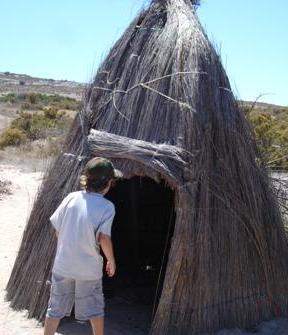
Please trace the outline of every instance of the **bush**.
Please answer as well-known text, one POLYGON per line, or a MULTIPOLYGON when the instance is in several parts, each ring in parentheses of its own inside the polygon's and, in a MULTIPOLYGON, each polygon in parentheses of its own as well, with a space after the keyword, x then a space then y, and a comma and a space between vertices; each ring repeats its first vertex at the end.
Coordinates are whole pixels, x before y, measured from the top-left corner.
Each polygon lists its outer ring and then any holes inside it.
POLYGON ((22 111, 26 110, 30 110, 32 106, 31 105, 29 102, 25 102, 21 104, 21 110, 24 110, 22 111))
POLYGON ((24 133, 26 134, 27 138, 31 140, 35 140, 46 137, 48 133, 48 130, 56 127, 56 119, 50 119, 45 116, 46 115, 36 114, 32 114, 25 112, 21 112, 19 117, 17 118, 11 123, 11 127, 16 128, 20 130, 24 133))
POLYGON ((273 169, 287 170, 288 168, 288 109, 282 108, 281 110, 277 109, 270 111, 258 109, 245 108, 244 112, 253 129, 254 133, 262 158, 267 165, 273 169))
POLYGON ((27 109, 31 109, 36 110, 43 109, 46 107, 52 107, 58 109, 79 110, 81 103, 73 98, 65 97, 58 95, 50 95, 38 93, 24 93, 18 94, 10 93, 4 95, 0 97, 0 102, 7 102, 14 103, 21 102, 23 110, 27 109))
POLYGON ((37 95, 33 93, 30 94, 29 93, 27 98, 30 104, 35 104, 37 101, 37 95))
POLYGON ((30 103, 31 104, 36 105, 39 109, 43 109, 45 107, 50 107, 58 109, 78 110, 80 106, 80 102, 74 99, 68 97, 64 97, 59 95, 51 95, 36 93, 32 94, 30 94, 26 97, 26 101, 30 103))
POLYGON ((50 108, 41 113, 36 113, 20 112, 19 117, 12 121, 11 126, 12 128, 16 128, 23 132, 29 140, 35 140, 45 138, 49 136, 60 136, 64 135, 67 130, 70 126, 72 121, 69 117, 65 117, 65 116, 62 112, 58 112, 56 108, 50 108))
POLYGON ((0 102, 4 102, 15 103, 17 99, 16 94, 14 93, 9 93, 7 94, 6 94, 0 97, 0 102))
POLYGON ((27 138, 24 132, 18 129, 14 128, 7 128, 0 136, 0 149, 2 149, 7 146, 11 146, 12 145, 17 146, 21 144, 26 142, 27 138))
MULTIPOLYGON (((58 115, 58 110, 56 108, 52 107, 44 109, 44 116, 49 119, 55 119, 53 120, 57 119, 58 115)), ((59 116, 60 118, 60 115, 59 116)))

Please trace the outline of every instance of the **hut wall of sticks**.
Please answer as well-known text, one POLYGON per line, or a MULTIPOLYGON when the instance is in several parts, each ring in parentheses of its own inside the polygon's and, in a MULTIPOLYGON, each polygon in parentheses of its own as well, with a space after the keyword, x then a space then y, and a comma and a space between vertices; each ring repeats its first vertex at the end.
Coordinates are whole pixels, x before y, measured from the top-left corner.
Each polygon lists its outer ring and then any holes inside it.
POLYGON ((149 177, 156 181, 163 180, 174 191, 175 225, 161 295, 151 326, 150 335, 211 333, 224 327, 247 327, 261 320, 287 315, 288 309, 288 248, 287 237, 276 196, 266 170, 261 162, 251 130, 234 97, 220 59, 199 23, 195 10, 196 3, 189 0, 154 0, 131 24, 114 46, 100 67, 93 81, 86 90, 82 109, 76 117, 61 154, 47 172, 27 224, 20 249, 7 288, 7 297, 14 309, 28 309, 30 317, 44 318, 49 291, 46 281, 50 276, 56 243, 48 218, 68 192, 78 189, 78 182, 81 171, 87 160, 94 156, 103 156, 111 159, 116 167, 123 170, 125 180, 136 176, 149 177))

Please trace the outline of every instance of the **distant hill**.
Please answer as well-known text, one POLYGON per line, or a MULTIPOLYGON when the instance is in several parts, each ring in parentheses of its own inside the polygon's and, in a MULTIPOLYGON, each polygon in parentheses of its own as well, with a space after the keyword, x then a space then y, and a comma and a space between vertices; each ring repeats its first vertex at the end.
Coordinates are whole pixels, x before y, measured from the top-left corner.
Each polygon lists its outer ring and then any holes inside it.
MULTIPOLYGON (((81 100, 83 92, 85 88, 86 83, 79 83, 74 81, 62 80, 47 79, 34 77, 24 74, 18 74, 7 72, 0 72, 0 95, 11 93, 19 94, 24 93, 31 93, 54 94, 65 96, 76 99, 77 100, 81 100)), ((255 109, 268 112, 271 111, 287 109, 287 107, 270 104, 266 103, 249 101, 239 101, 242 106, 247 108, 254 105, 255 109)))
POLYGON ((0 72, 0 95, 11 93, 20 94, 39 93, 53 95, 55 94, 72 98, 77 100, 81 100, 83 91, 85 87, 85 84, 79 83, 74 81, 60 80, 38 78, 23 74, 16 74, 8 72, 0 72))
POLYGON ((253 109, 255 109, 262 112, 271 112, 271 113, 279 111, 287 110, 288 106, 284 106, 271 104, 268 103, 248 101, 239 101, 240 105, 244 108, 251 108, 253 105, 253 109))

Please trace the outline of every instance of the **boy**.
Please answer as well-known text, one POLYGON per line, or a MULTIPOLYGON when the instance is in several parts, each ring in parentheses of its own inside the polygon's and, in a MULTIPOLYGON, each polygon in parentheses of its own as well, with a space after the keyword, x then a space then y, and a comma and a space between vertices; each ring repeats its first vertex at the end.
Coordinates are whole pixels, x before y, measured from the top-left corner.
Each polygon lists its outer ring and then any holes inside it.
POLYGON ((90 320, 94 335, 104 335, 104 301, 102 289, 102 274, 103 260, 100 254, 100 246, 107 260, 106 271, 110 278, 114 275, 116 268, 111 237, 111 229, 115 211, 113 203, 103 197, 109 190, 114 179, 122 177, 122 173, 114 168, 111 162, 104 158, 97 157, 90 160, 86 165, 80 180, 83 190, 70 193, 62 202, 51 217, 50 220, 55 229, 58 238, 56 255, 52 271, 52 283, 44 330, 44 335, 54 335, 62 317, 70 314, 75 302, 75 317, 80 320, 90 320))

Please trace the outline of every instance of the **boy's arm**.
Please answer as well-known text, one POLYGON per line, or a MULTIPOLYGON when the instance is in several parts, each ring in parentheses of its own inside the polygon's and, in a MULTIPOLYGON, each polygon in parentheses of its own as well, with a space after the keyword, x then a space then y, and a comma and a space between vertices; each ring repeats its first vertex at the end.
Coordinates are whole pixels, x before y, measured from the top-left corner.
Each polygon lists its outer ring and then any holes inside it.
POLYGON ((107 260, 106 271, 109 277, 111 277, 115 274, 116 268, 115 260, 114 256, 113 247, 112 241, 109 235, 104 234, 100 232, 98 241, 105 256, 107 260))

